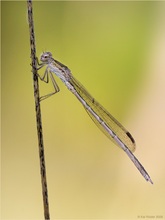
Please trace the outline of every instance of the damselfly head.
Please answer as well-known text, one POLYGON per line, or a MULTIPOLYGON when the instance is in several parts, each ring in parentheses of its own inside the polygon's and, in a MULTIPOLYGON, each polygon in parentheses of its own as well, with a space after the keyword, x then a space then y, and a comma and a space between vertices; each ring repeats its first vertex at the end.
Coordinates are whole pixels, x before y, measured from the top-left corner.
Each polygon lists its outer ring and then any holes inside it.
POLYGON ((49 52, 43 52, 40 58, 40 62, 41 61, 44 63, 49 63, 49 62, 51 59, 52 58, 52 54, 49 52))

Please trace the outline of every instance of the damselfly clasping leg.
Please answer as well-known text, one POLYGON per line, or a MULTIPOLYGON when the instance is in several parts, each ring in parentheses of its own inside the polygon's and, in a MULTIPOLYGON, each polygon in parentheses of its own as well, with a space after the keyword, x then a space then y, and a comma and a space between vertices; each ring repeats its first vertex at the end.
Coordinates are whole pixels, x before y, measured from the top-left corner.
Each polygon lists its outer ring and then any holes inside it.
MULTIPOLYGON (((40 101, 41 101, 51 96, 60 91, 60 90, 57 83, 56 82, 51 71, 50 71, 48 67, 47 66, 45 72, 43 76, 41 76, 38 74, 37 74, 41 81, 44 81, 45 83, 49 83, 49 75, 52 82, 54 88, 54 92, 48 94, 41 97, 40 96, 40 101)), ((38 61, 38 58, 37 60, 38 66, 39 66, 37 70, 41 69, 45 64, 43 63, 40 64, 38 61)))

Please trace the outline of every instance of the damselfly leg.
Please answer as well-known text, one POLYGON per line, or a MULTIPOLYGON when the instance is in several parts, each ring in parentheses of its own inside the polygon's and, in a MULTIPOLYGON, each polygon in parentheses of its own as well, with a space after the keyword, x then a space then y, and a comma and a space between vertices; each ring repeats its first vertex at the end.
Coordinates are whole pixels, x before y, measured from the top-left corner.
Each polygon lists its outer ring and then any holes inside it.
MULTIPOLYGON (((60 90, 57 83, 56 82, 51 71, 50 71, 48 67, 47 67, 43 76, 41 76, 38 74, 37 74, 41 81, 46 82, 44 83, 49 83, 49 76, 51 80, 54 88, 54 92, 48 94, 40 97, 40 101, 41 101, 51 96, 60 91, 60 90)), ((45 64, 40 64, 38 61, 38 57, 37 60, 39 66, 37 70, 41 69, 45 64)))

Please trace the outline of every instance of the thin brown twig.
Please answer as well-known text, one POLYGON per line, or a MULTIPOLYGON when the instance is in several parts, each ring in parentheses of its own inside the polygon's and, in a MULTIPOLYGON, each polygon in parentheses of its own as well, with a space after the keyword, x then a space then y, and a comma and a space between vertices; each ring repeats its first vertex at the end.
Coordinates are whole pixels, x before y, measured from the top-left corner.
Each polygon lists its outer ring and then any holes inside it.
POLYGON ((33 79, 34 91, 35 104, 36 116, 37 127, 38 141, 39 152, 40 166, 41 179, 42 187, 43 202, 44 210, 44 216, 46 220, 49 220, 50 218, 49 209, 48 194, 46 176, 46 170, 44 152, 44 146, 43 139, 42 126, 41 113, 40 106, 39 89, 37 71, 37 66, 36 49, 35 42, 34 25, 33 20, 32 5, 32 1, 30 0, 27 1, 28 18, 30 35, 31 58, 32 62, 31 64, 32 66, 33 79))

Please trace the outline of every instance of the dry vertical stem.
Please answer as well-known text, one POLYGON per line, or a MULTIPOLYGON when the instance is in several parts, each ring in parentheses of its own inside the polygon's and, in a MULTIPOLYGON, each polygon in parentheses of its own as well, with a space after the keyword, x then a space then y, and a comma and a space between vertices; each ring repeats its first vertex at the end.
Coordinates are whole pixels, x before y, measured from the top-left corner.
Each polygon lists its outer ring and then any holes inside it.
POLYGON ((30 43, 31 51, 32 69, 33 75, 34 95, 35 100, 36 120, 37 124, 38 142, 39 149, 40 169, 41 174, 42 192, 43 196, 44 214, 46 220, 50 219, 49 211, 48 194, 46 176, 46 170, 44 154, 44 148, 43 137, 42 128, 41 113, 40 106, 39 93, 39 89, 37 73, 37 68, 36 51, 35 42, 34 27, 33 20, 32 5, 32 1, 30 0, 27 1, 28 18, 30 35, 30 43))

